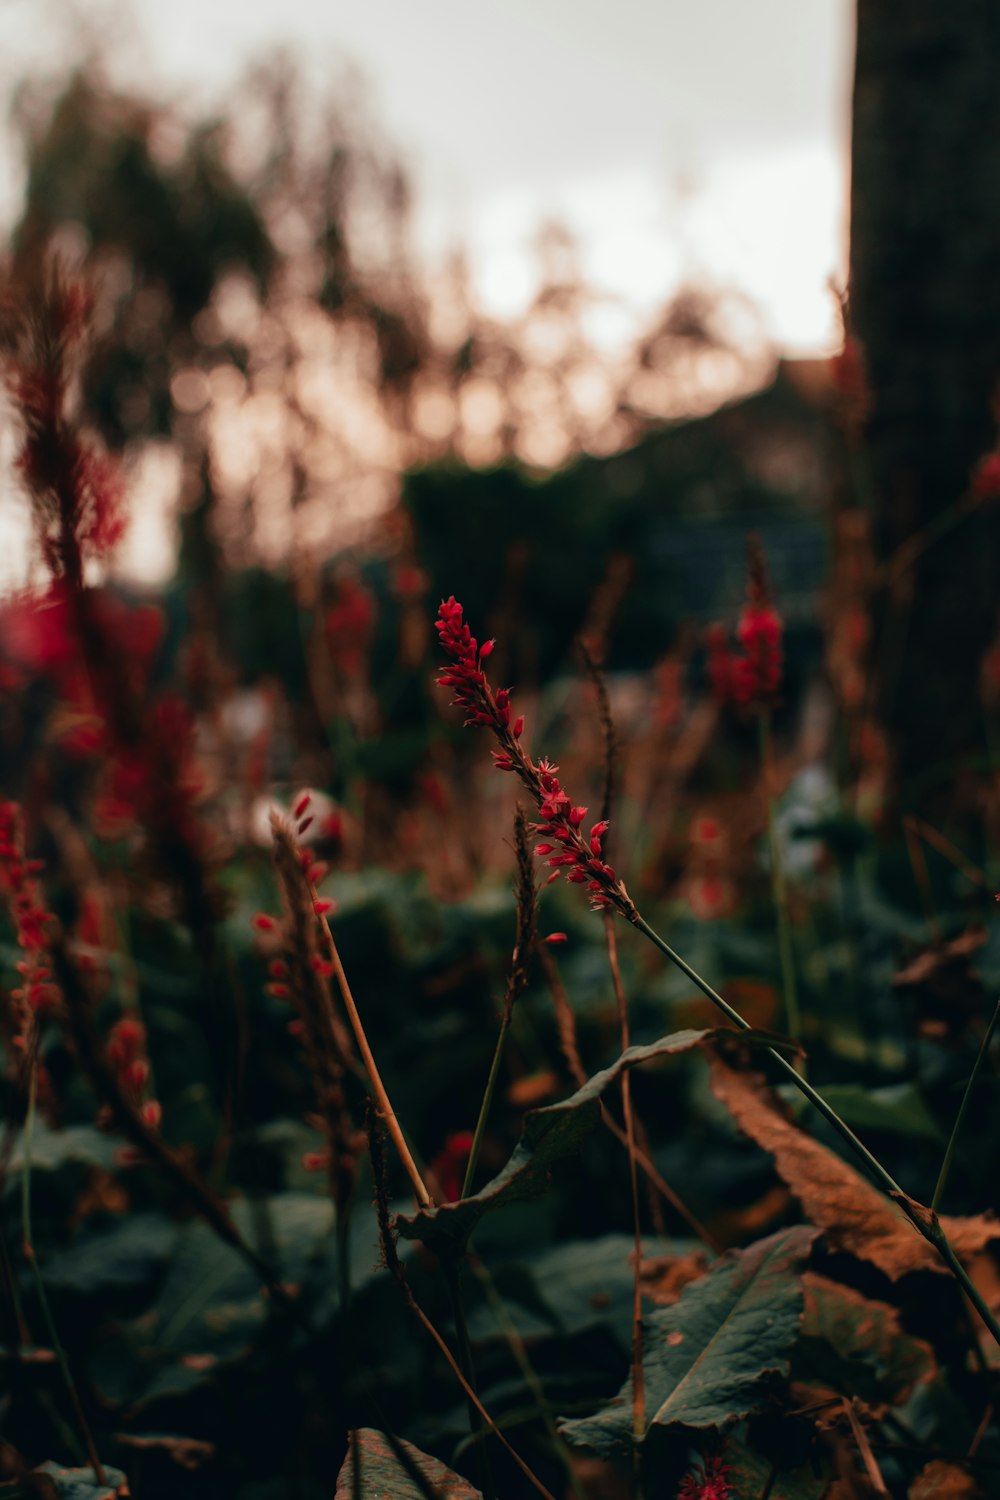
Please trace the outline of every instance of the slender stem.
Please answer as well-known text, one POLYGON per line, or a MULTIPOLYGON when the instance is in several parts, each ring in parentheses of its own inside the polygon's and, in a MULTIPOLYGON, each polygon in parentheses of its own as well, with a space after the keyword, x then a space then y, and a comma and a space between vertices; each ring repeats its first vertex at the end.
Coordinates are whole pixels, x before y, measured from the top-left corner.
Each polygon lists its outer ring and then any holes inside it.
POLYGON ((505 1041, 511 1022, 511 1012, 505 1011, 502 1019, 469 1155, 466 1167, 461 1193, 463 1199, 469 1196, 474 1178, 482 1141, 496 1086, 505 1041))
MULTIPOLYGON (((766 1047, 766 1051, 798 1089, 821 1113, 861 1160, 882 1190, 902 1209, 918 1233, 935 1248, 952 1271, 996 1343, 1000 1347, 1000 1325, 958 1259, 936 1214, 912 1200, 823 1097, 774 1047, 766 1047)), ((636 912, 633 924, 672 962, 742 1031, 753 1030, 745 1018, 720 995, 636 912)))
MULTIPOLYGON (((451 1298, 461 1370, 468 1388, 468 1405, 470 1424, 474 1437, 481 1439, 485 1437, 486 1431, 477 1392, 474 1363, 460 1286, 461 1262, 442 1261, 442 1265, 451 1298)), ((485 1443, 480 1443, 480 1464, 483 1500, 496 1500, 495 1485, 489 1455, 485 1443)))
MULTIPOLYGON (((767 809, 769 862, 773 901, 776 915, 779 956, 782 979, 782 989, 788 1034, 795 1040, 801 1039, 801 1018, 799 1009, 784 870, 778 833, 774 791, 773 764, 773 745, 769 711, 765 710, 758 715, 758 728, 762 771, 767 809)), ((798 1068, 804 1073, 806 1065, 801 1061, 798 1068)))
POLYGON ((37 1057, 32 1062, 29 1075, 28 1103, 24 1126, 22 1151, 21 1214, 23 1252, 31 1267, 44 1320, 63 1377, 89 1462, 93 1470, 97 1483, 104 1486, 107 1481, 79 1396, 66 1353, 61 1343, 49 1302, 33 1242, 30 1207, 31 1181, 31 1154, 37 1091, 37 1057))
POLYGON ((993 1034, 1000 1018, 1000 997, 996 1005, 983 1037, 958 1110, 938 1176, 930 1206, 933 1213, 937 1213, 947 1182, 952 1165, 957 1142, 981 1067, 988 1053, 993 1034))
POLYGON ((432 1207, 432 1199, 414 1161, 380 1075, 337 948, 328 919, 324 914, 321 920, 326 935, 329 955, 342 1000, 360 1053, 368 1075, 377 1106, 412 1186, 419 1205, 423 1208, 432 1207))
MULTIPOLYGON (((575 1019, 555 962, 546 946, 540 943, 536 949, 552 995, 562 1052, 570 1073, 579 1088, 584 1086, 588 1076, 579 1053, 576 1035, 575 1019)), ((680 1215, 698 1238, 716 1254, 721 1254, 723 1247, 700 1222, 662 1176, 645 1150, 637 1144, 636 1161, 647 1180, 680 1215)), ((602 1100, 600 1105, 602 1122, 621 1145, 627 1146, 627 1136, 602 1100)))
POLYGON ((574 1467, 570 1450, 558 1430, 551 1407, 539 1377, 532 1364, 525 1344, 486 1266, 476 1257, 469 1255, 466 1262, 481 1285, 489 1303, 502 1327, 509 1346, 535 1401, 537 1411, 541 1416, 555 1451, 564 1465, 567 1481, 577 1500, 588 1500, 574 1467))
MULTIPOLYGON (((636 1460, 639 1445, 645 1433, 645 1389, 643 1355, 643 1332, 641 1291, 642 1247, 638 1186, 635 1129, 631 1095, 631 1073, 626 1068, 622 1075, 622 1104, 629 1164, 634 1243, 633 1306, 632 1335, 632 1410, 636 1460)), ((621 977, 613 915, 607 911, 604 921, 608 954, 618 1012, 622 1053, 627 1052, 630 1042, 628 1004, 621 977)))
POLYGON ((555 1500, 551 1493, 537 1477, 509 1442, 482 1404, 477 1394, 465 1377, 458 1362, 442 1336, 417 1302, 408 1286, 403 1287, 409 1306, 442 1353, 463 1389, 468 1399, 475 1407, 485 1423, 507 1451, 535 1490, 546 1500, 555 1500))

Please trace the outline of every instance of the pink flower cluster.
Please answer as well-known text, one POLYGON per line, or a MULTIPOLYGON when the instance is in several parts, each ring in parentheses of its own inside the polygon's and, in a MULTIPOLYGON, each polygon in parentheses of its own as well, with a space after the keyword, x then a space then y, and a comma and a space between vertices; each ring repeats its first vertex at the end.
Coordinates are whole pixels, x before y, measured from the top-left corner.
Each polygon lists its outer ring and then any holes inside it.
POLYGON ((440 605, 436 629, 450 664, 438 679, 438 685, 454 689, 454 703, 466 712, 466 724, 489 728, 501 748, 492 754, 496 769, 514 773, 529 792, 541 812, 541 820, 531 827, 540 840, 535 851, 553 870, 550 881, 564 874, 570 883, 585 886, 593 908, 600 910, 614 909, 634 922, 636 909, 612 867, 603 859, 603 843, 609 824, 603 820, 594 823, 585 835, 583 828, 588 808, 574 805, 557 778, 558 767, 544 758, 536 764, 520 744, 524 726, 523 715, 512 719, 509 689, 492 690, 482 664, 494 650, 492 640, 480 647, 463 618, 463 607, 451 597, 440 605))

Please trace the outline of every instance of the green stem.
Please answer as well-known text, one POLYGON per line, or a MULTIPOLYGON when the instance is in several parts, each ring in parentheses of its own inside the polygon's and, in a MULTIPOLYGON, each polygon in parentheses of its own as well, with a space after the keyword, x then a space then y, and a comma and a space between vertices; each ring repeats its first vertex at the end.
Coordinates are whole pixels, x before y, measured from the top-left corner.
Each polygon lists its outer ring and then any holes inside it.
POLYGON ((502 1019, 469 1155, 466 1167, 461 1194, 463 1199, 470 1195, 482 1142, 496 1087, 504 1044, 511 1022, 511 1014, 508 1010, 502 1019))
MULTIPOLYGON (((822 1096, 775 1048, 767 1047, 766 1051, 800 1092, 813 1104, 864 1164, 882 1191, 901 1208, 920 1235, 936 1249, 952 1271, 996 1343, 1000 1347, 1000 1325, 974 1285, 955 1253, 935 1213, 912 1200, 822 1096)), ((672 962, 742 1031, 753 1030, 749 1022, 719 994, 636 912, 633 921, 634 925, 672 962)))
POLYGON ((981 1067, 987 1055, 994 1031, 1000 1018, 1000 997, 984 1034, 976 1059, 966 1085, 950 1136, 938 1176, 930 1206, 933 1213, 937 1213, 945 1189, 952 1165, 957 1142, 981 1067))
MULTIPOLYGON (((766 1047, 766 1051, 795 1085, 824 1116, 850 1147, 862 1160, 883 1191, 890 1195, 903 1194, 903 1189, 863 1144, 846 1123, 818 1092, 776 1048, 766 1047)), ((716 991, 639 916, 635 925, 667 957, 741 1030, 752 1031, 750 1023, 716 991)))
POLYGON ((49 1302, 33 1242, 30 1207, 31 1181, 31 1152, 37 1092, 37 1057, 30 1067, 27 1111, 24 1124, 22 1152, 21 1215, 23 1252, 31 1267, 44 1320, 67 1390, 88 1459, 98 1484, 105 1486, 107 1482, 105 1472, 97 1453, 92 1434, 84 1413, 66 1354, 59 1337, 49 1302))
MULTIPOLYGON (((767 807, 769 862, 773 901, 776 914, 778 943, 784 1005, 788 1034, 795 1040, 801 1039, 801 1018, 799 1009, 786 888, 778 833, 772 773, 773 751, 769 712, 765 710, 758 716, 758 725, 761 763, 767 807)), ((800 1069, 804 1074, 805 1064, 800 1062, 800 1069)))

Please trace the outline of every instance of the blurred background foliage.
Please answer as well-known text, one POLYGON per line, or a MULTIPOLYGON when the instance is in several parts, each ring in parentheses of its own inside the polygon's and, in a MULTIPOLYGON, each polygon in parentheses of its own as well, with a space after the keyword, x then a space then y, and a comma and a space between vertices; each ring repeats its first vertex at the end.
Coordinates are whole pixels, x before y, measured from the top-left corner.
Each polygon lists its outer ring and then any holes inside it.
MULTIPOLYGON (((999 942, 986 923, 997 873, 997 677, 986 606, 954 672, 936 655, 970 577, 988 570, 995 516, 963 498, 993 435, 986 396, 941 497, 915 511, 863 439, 875 402, 875 441, 901 451, 878 392, 915 353, 878 328, 859 239, 860 327, 846 302, 844 352, 832 361, 778 360, 743 301, 686 288, 629 347, 611 355, 592 334, 593 299, 564 228, 539 229, 537 291, 523 315, 504 324, 479 310, 462 256, 431 278, 412 251, 408 176, 357 94, 317 97, 288 57, 257 66, 211 119, 111 86, 99 60, 20 89, 13 114, 27 164, 23 206, 10 243, 10 281, 51 256, 94 285, 94 334, 79 376, 79 421, 125 459, 131 479, 128 563, 87 580, 110 615, 148 718, 169 694, 188 710, 191 791, 219 916, 209 948, 192 941, 173 879, 86 738, 64 672, 75 648, 46 579, 2 602, 0 748, 4 795, 21 801, 53 908, 78 950, 100 956, 96 1020, 105 1035, 124 1008, 142 1015, 166 1139, 231 1201, 238 1225, 309 1312, 306 1330, 274 1308, 251 1270, 150 1170, 122 1158, 60 1029, 46 1029, 42 1057, 53 1086, 33 1143, 32 1214, 50 1297, 102 1449, 143 1494, 234 1494, 246 1500, 331 1493, 349 1427, 380 1423, 470 1469, 466 1415, 454 1383, 381 1271, 366 1178, 351 1213, 352 1302, 342 1307, 326 1184, 303 1164, 321 1143, 309 1075, 283 999, 267 990, 269 949, 252 916, 277 907, 267 814, 313 788, 312 853, 330 863, 336 937, 401 1118, 431 1170, 450 1171, 449 1141, 475 1122, 513 939, 509 790, 432 686, 435 601, 455 592, 480 638, 496 637, 492 677, 515 685, 534 752, 557 754, 574 795, 598 806, 604 750, 598 703, 575 642, 602 661, 619 742, 612 859, 682 953, 764 1030, 783 1027, 757 726, 713 696, 706 626, 734 623, 746 595, 746 533, 760 536, 784 629, 785 677, 774 717, 777 818, 811 1067, 847 1120, 920 1196, 932 1184, 1000 973, 999 942), (950 551, 937 634, 909 627, 939 607, 898 551, 926 529, 950 551), (922 740, 911 684, 934 681, 932 743, 922 740)), ((581 1416, 618 1391, 629 1362, 630 1201, 619 1147, 602 1135, 560 1167, 548 1198, 491 1216, 475 1240, 556 1411, 581 1416)), ((790 1190, 709 1092, 697 1057, 634 1081, 654 1163, 718 1246, 740 1245, 797 1217, 790 1190)), ((1000 1462, 995 1422, 982 1429, 953 1306, 916 1275, 898 1296, 908 1335, 935 1343, 939 1375, 894 1401, 893 1417, 920 1452, 945 1445, 1000 1462)), ((5 1258, 4 1429, 19 1450, 74 1457, 65 1398, 43 1343, 37 1290, 5 1258)), ((512 1028, 481 1164, 492 1177, 516 1145, 524 1112, 568 1093, 571 1072, 544 971, 537 963, 512 1028)), ((588 1073, 613 1059, 620 1039, 600 924, 561 888, 544 894, 543 929, 568 934, 557 955, 588 1073)), ((474 1282, 468 1312, 485 1403, 519 1432, 547 1483, 566 1481, 494 1300, 474 1282)), ((622 940, 634 1042, 715 1019, 687 982, 622 940)), ((996 1088, 982 1089, 958 1154, 946 1207, 966 1214, 1000 1206, 981 1163, 1000 1143, 996 1088)), ((768 1407, 741 1436, 781 1466, 813 1458, 812 1486, 779 1492, 819 1500, 835 1470, 809 1422, 768 1407)), ((8 1247, 18 1242, 24 1099, 10 1065, 2 1185, 8 1247)), ((677 1264, 700 1252, 683 1216, 645 1205, 648 1253, 677 1264)), ((452 1316, 428 1255, 407 1248, 410 1281, 440 1326, 452 1316)), ((885 1276, 829 1251, 823 1267, 873 1299, 897 1296, 885 1276)), ((886 1457, 891 1493, 906 1494, 914 1464, 886 1457)), ((830 1380, 846 1399, 872 1350, 830 1380)), ((663 1473, 679 1479, 690 1452, 678 1442, 663 1473)), ((856 191, 876 196, 882 179, 872 164, 856 191)), ((861 59, 876 23, 862 6, 861 59)))

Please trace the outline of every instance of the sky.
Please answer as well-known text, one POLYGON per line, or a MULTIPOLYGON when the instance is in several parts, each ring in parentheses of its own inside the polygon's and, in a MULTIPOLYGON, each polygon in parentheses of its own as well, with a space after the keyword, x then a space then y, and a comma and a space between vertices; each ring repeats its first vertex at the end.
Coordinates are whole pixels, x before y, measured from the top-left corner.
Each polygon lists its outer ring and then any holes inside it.
POLYGON ((789 353, 828 353, 837 341, 830 277, 843 277, 846 243, 847 150, 853 22, 849 0, 440 0, 76 0, 0 0, 0 40, 5 74, 46 62, 71 10, 85 27, 106 23, 127 73, 195 108, 218 99, 249 62, 284 46, 298 53, 317 84, 329 84, 350 64, 368 81, 372 113, 408 164, 415 186, 418 242, 432 259, 458 242, 467 245, 477 286, 488 307, 503 314, 521 306, 532 286, 531 239, 540 222, 559 218, 578 235, 584 271, 638 314, 652 309, 685 279, 741 289, 757 301, 769 336, 789 353))

